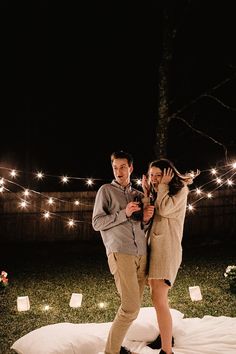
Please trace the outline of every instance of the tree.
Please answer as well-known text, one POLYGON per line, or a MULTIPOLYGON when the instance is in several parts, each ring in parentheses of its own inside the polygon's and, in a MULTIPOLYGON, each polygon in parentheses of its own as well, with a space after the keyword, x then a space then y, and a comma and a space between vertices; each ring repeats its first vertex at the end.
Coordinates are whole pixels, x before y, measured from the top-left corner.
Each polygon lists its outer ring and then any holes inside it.
MULTIPOLYGON (((158 86, 159 90, 158 105, 158 116, 157 123, 155 147, 154 147, 156 158, 167 156, 168 147, 169 129, 170 123, 174 120, 178 120, 192 131, 220 146, 224 153, 224 157, 227 162, 228 157, 228 153, 226 145, 213 136, 192 125, 189 117, 195 108, 203 99, 207 99, 222 107, 226 110, 236 112, 236 109, 227 104, 217 97, 217 91, 230 82, 235 80, 236 74, 235 67, 230 63, 226 63, 229 69, 228 76, 222 79, 221 73, 215 73, 215 84, 188 101, 174 111, 172 105, 170 91, 173 67, 173 60, 175 48, 175 41, 178 35, 178 31, 181 27, 186 26, 185 19, 188 18, 190 13, 196 11, 196 1, 168 1, 164 3, 162 10, 163 23, 162 36, 162 55, 159 67, 158 76, 158 86), (185 115, 188 111, 188 116, 185 115)), ((225 8, 225 16, 230 9, 231 8, 225 8)), ((206 83, 203 83, 201 87, 205 87, 206 83)), ((219 10, 216 15, 219 16, 219 10)))

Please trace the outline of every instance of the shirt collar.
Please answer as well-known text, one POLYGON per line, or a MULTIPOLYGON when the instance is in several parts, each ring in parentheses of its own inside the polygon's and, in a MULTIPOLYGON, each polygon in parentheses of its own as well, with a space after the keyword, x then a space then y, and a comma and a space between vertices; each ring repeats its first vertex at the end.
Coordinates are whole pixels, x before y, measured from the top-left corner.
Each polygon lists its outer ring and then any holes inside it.
POLYGON ((132 183, 131 182, 126 186, 124 187, 119 184, 114 178, 111 183, 111 184, 124 191, 128 190, 129 191, 130 191, 132 187, 132 183))

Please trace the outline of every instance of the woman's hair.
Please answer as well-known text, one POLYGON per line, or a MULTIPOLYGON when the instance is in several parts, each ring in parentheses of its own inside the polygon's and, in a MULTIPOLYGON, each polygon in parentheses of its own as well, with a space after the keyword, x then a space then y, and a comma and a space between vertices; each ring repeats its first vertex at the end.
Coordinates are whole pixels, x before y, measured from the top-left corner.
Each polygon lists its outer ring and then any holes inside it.
POLYGON ((189 184, 193 183, 193 179, 200 174, 200 171, 198 170, 195 172, 192 171, 188 173, 182 174, 181 174, 170 160, 163 158, 161 159, 152 161, 149 165, 148 172, 149 175, 150 168, 155 167, 159 168, 162 172, 166 169, 171 168, 174 174, 174 175, 169 184, 169 194, 172 196, 176 194, 179 190, 183 188, 184 184, 189 184))

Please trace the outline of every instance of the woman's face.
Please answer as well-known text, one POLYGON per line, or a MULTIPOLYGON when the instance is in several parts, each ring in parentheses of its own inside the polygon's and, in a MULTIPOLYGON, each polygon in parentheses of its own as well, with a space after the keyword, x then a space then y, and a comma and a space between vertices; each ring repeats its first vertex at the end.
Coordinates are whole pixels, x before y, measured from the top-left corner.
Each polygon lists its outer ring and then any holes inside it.
POLYGON ((150 182, 153 186, 155 190, 156 189, 162 178, 163 173, 162 172, 160 168, 156 167, 151 167, 148 174, 149 180, 149 184, 150 182))

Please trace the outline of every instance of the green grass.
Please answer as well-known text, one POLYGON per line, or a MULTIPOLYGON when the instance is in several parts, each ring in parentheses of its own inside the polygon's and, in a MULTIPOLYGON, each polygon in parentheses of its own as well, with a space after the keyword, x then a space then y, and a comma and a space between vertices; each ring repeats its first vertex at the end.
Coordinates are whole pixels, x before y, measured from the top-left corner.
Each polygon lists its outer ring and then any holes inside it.
MULTIPOLYGON (((109 272, 104 247, 100 244, 44 244, 35 247, 28 245, 1 245, 1 251, 0 270, 8 271, 9 284, 6 289, 0 289, 0 354, 14 353, 9 349, 15 340, 34 329, 50 324, 62 322, 80 323, 89 322, 105 322, 112 321, 119 304, 119 300, 112 277, 109 272), (18 312, 16 304, 17 296, 29 295, 31 309, 26 312, 18 312), (82 306, 76 309, 68 307, 72 292, 83 292, 82 306), (103 310, 97 305, 101 302, 105 302, 106 306, 103 310), (49 312, 42 309, 45 303, 50 306, 49 312)), ((236 263, 235 246, 224 249, 220 247, 200 249, 184 249, 184 258, 174 286, 170 293, 170 306, 184 313, 186 317, 203 317, 204 315, 236 317, 236 295, 231 293, 224 272, 227 265, 236 263), (203 296, 203 301, 192 302, 189 295, 188 286, 199 285, 203 296)), ((143 306, 152 306, 148 287, 145 287, 143 306)))

